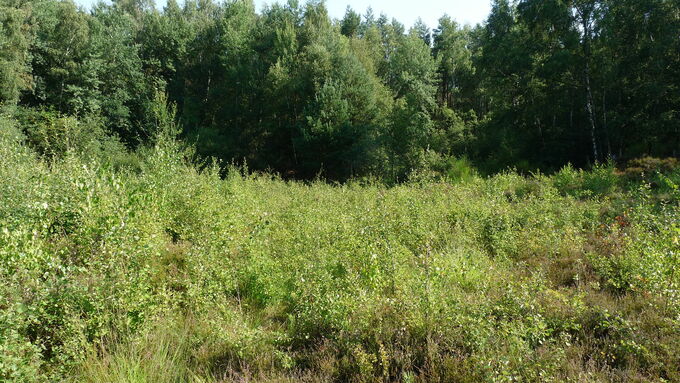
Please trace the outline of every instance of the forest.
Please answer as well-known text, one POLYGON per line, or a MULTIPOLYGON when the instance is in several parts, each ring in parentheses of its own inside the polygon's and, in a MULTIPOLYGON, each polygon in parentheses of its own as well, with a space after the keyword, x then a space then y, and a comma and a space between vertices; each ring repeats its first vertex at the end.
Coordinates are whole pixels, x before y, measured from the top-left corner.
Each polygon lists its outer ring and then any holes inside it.
POLYGON ((273 4, 257 14, 251 1, 188 1, 181 5, 172 0, 160 11, 146 0, 118 0, 85 10, 66 0, 3 0, 1 6, 0 101, 6 108, 19 106, 14 115, 31 133, 28 138, 39 141, 44 130, 69 118, 114 136, 131 149, 148 142, 154 134, 153 101, 160 91, 176 106, 183 138, 195 144, 199 154, 296 179, 322 178, 339 181, 372 175, 393 183, 406 180, 412 172, 430 171, 444 175, 472 167, 487 175, 510 168, 526 173, 555 171, 569 163, 580 168, 611 160, 622 162, 645 156, 664 157, 680 155, 680 38, 680 7, 676 0, 549 0, 495 1, 487 22, 476 26, 460 25, 446 15, 432 29, 418 21, 409 31, 397 21, 367 10, 363 16, 349 8, 342 20, 331 20, 323 2, 273 4))
POLYGON ((0 0, 0 382, 170 383, 367 382, 680 382, 680 0, 493 0, 489 18, 477 25, 458 24, 455 15, 443 15, 435 27, 418 21, 410 28, 386 15, 348 7, 343 18, 331 18, 324 1, 275 3, 258 10, 252 0, 170 0, 161 8, 149 0, 112 0, 84 8, 69 0, 0 0))

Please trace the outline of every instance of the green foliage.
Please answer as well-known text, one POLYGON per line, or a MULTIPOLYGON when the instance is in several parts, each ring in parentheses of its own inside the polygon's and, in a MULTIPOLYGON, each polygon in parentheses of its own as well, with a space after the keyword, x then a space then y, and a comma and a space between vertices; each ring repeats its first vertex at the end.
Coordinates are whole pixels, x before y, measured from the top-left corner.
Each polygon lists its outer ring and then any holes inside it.
POLYGON ((42 155, 47 157, 64 156, 67 152, 72 150, 82 152, 87 155, 93 155, 94 147, 106 138, 99 121, 81 121, 74 117, 61 116, 57 113, 53 112, 28 109, 22 109, 16 116, 23 128, 30 146, 42 155))
POLYGON ((342 20, 332 20, 323 2, 274 4, 258 12, 251 0, 170 2, 160 11, 148 1, 121 1, 93 6, 88 12, 69 0, 20 1, 3 0, 0 22, 0 101, 8 111, 16 105, 57 112, 61 116, 103 119, 106 129, 129 147, 149 145, 155 138, 154 98, 160 91, 177 107, 175 118, 199 154, 298 179, 324 178, 342 182, 355 177, 379 177, 397 183, 417 176, 428 156, 467 158, 487 175, 511 168, 524 173, 557 171, 569 163, 582 170, 612 158, 621 163, 643 156, 677 157, 678 77, 677 3, 665 0, 625 1, 595 0, 568 2, 553 0, 496 1, 484 26, 463 26, 445 15, 432 30, 419 19, 410 30, 383 14, 377 19, 369 9, 363 17, 349 7, 342 20))
POLYGON ((595 166, 591 171, 576 170, 570 165, 568 165, 555 174, 553 178, 553 182, 556 188, 563 194, 581 198, 596 197, 610 195, 618 190, 622 182, 619 177, 615 174, 615 169, 613 163, 609 163, 595 166))
POLYGON ((257 13, 251 0, 174 2, 158 12, 149 1, 119 0, 84 10, 69 0, 0 1, 0 380, 23 382, 403 381, 526 382, 599 381, 680 381, 679 211, 678 132, 678 3, 664 0, 495 1, 486 24, 467 28, 444 16, 433 31, 419 20, 409 31, 396 20, 348 11, 343 20, 331 20, 324 2, 274 4, 257 13), (196 154, 217 158, 193 164, 196 154), (614 158, 628 167, 617 170, 614 158))
POLYGON ((467 158, 456 158, 452 156, 444 156, 432 151, 425 151, 422 155, 421 159, 422 163, 410 175, 410 180, 419 182, 426 181, 430 182, 436 180, 454 183, 471 181, 478 176, 478 172, 467 158))
POLYGON ((642 157, 644 158, 635 159, 627 163, 622 172, 624 176, 634 183, 644 181, 651 183, 658 187, 672 189, 673 180, 677 183, 680 172, 680 164, 678 160, 674 158, 670 158, 662 159, 650 157, 642 157))
MULTIPOLYGON (((173 139, 173 110, 159 94, 155 108, 159 134, 154 145, 138 151, 138 170, 118 169, 72 146, 46 159, 28 148, 14 121, 4 117, 0 131, 0 201, 1 349, 0 373, 6 381, 112 381, 199 382, 233 380, 376 380, 561 381, 587 376, 604 380, 677 378, 677 318, 680 308, 677 292, 678 200, 657 203, 651 188, 620 189, 610 166, 584 173, 567 168, 555 176, 503 174, 486 179, 478 178, 467 161, 425 153, 430 172, 417 173, 413 182, 389 188, 374 182, 340 184, 286 182, 267 174, 253 175, 232 167, 223 179, 219 168, 210 165, 199 171, 187 161, 193 151, 173 139)), ((38 112, 42 124, 68 118, 38 112)), ((48 142, 65 142, 58 134, 48 142)))
POLYGON ((0 4, 0 106, 12 105, 18 101, 21 92, 32 86, 29 48, 32 42, 33 36, 32 29, 29 24, 32 9, 29 2, 4 0, 0 4))
POLYGON ((80 119, 70 116, 65 116, 53 111, 37 110, 24 108, 20 108, 15 112, 15 117, 22 128, 27 144, 43 157, 47 159, 63 158, 69 155, 77 155, 83 158, 97 159, 105 166, 133 169, 138 167, 138 160, 136 155, 128 152, 125 146, 114 136, 108 135, 104 129, 100 118, 91 116, 80 119))

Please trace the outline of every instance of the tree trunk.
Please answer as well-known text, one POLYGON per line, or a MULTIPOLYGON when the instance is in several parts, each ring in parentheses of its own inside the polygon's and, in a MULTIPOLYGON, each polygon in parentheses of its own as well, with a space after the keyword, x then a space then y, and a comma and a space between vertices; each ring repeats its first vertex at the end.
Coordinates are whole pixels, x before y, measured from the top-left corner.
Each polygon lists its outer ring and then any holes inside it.
POLYGON ((603 129, 605 133, 606 142, 607 148, 607 155, 610 159, 612 157, 612 153, 610 137, 607 121, 606 95, 606 86, 603 90, 603 103, 602 107, 603 121, 603 129))
POLYGON ((584 36, 583 41, 584 56, 585 62, 584 76, 586 92, 586 106, 590 127, 594 163, 597 163, 599 158, 598 154, 596 136, 596 130, 594 114, 592 91, 590 81, 590 33, 591 35, 590 26, 591 9, 583 9, 581 13, 582 24, 584 36))

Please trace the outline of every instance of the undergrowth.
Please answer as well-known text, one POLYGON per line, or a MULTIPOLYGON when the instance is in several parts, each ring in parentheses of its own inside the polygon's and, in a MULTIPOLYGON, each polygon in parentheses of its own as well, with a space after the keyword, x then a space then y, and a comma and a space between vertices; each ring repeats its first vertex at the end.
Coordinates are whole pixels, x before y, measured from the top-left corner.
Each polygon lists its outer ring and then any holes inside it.
POLYGON ((366 181, 343 184, 287 182, 269 174, 248 174, 232 167, 224 177, 216 164, 199 169, 190 163, 192 156, 180 143, 162 134, 154 146, 132 155, 86 155, 77 147, 66 147, 43 157, 25 144, 25 138, 7 118, 0 121, 0 350, 0 380, 22 382, 224 382, 228 381, 475 382, 625 382, 680 381, 680 299, 679 288, 680 218, 677 173, 656 174, 654 181, 628 177, 608 165, 586 172, 567 167, 555 175, 524 177, 510 172, 485 179, 470 173, 456 183, 423 179, 392 187, 366 181))

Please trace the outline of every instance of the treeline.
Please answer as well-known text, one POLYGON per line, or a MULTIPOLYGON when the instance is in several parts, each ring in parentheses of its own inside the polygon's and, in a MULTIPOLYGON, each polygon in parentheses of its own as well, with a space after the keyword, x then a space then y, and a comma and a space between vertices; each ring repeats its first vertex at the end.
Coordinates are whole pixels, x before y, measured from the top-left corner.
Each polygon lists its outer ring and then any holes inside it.
POLYGON ((622 161, 642 156, 679 156, 680 141, 680 1, 672 0, 495 0, 486 23, 472 27, 459 25, 451 17, 443 16, 434 30, 419 21, 408 30, 399 22, 368 10, 363 16, 349 8, 342 20, 331 19, 323 2, 275 4, 257 13, 252 1, 189 0, 181 5, 172 0, 160 11, 146 0, 117 0, 85 10, 68 0, 0 0, 0 103, 25 126, 47 125, 61 117, 75 118, 82 126, 100 127, 132 148, 146 142, 155 134, 158 93, 164 93, 175 106, 184 137, 195 144, 200 153, 297 178, 323 177, 338 180, 369 174, 397 182, 420 170, 448 174, 465 171, 469 161, 486 173, 513 166, 521 171, 554 170, 568 163, 581 167, 611 159, 622 161))

